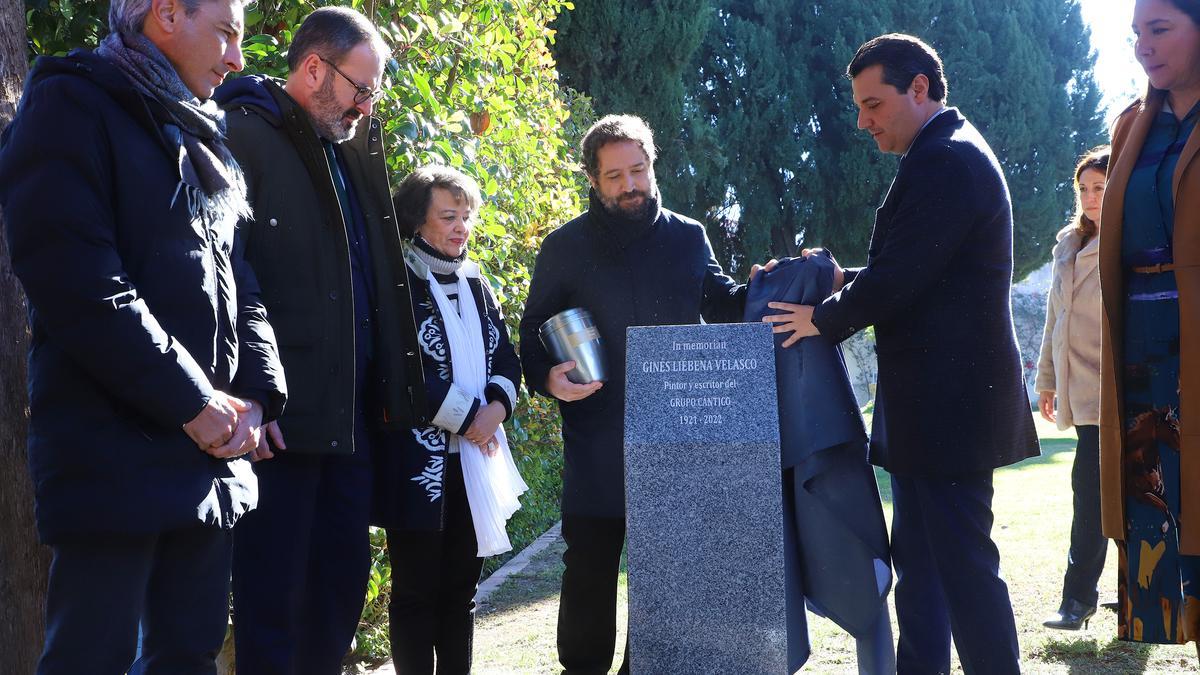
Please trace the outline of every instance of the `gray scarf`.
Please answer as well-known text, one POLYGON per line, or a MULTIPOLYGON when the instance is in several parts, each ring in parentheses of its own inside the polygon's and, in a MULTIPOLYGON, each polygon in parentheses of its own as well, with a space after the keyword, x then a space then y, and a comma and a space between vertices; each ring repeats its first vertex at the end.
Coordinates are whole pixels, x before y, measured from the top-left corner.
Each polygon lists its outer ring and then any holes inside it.
POLYGON ((110 33, 100 44, 95 52, 114 64, 129 78, 136 89, 165 108, 169 121, 164 121, 163 130, 167 137, 178 145, 180 181, 171 203, 172 208, 180 194, 184 194, 190 215, 203 218, 207 223, 216 223, 228 215, 244 219, 252 214, 241 169, 225 145, 225 114, 211 99, 202 102, 191 93, 165 55, 145 35, 110 33))
POLYGON ((436 274, 447 275, 456 273, 466 259, 467 255, 466 249, 460 256, 452 258, 440 252, 418 234, 412 239, 414 254, 436 274))

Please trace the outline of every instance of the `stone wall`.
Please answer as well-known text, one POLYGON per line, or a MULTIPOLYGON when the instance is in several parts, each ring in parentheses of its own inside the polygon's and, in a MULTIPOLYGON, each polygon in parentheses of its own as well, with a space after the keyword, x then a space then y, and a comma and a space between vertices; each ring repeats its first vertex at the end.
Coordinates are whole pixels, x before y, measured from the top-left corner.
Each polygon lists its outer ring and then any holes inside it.
POLYGON ((1013 287, 1012 298, 1013 322, 1020 350, 1027 390, 1031 403, 1037 401, 1037 392, 1033 391, 1036 375, 1036 368, 1039 357, 1045 317, 1046 301, 1052 278, 1051 264, 1047 263, 1013 287))
POLYGON ((841 344, 842 349, 850 379, 859 407, 863 406, 873 399, 878 371, 873 330, 866 330, 856 334, 841 344))

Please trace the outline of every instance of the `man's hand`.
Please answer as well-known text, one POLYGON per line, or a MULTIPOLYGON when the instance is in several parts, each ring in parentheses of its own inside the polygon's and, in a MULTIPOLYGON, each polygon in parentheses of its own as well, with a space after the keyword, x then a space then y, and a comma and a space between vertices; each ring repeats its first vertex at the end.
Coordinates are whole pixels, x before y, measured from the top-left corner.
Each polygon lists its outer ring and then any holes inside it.
POLYGON ((239 406, 245 408, 245 403, 222 392, 217 391, 196 417, 183 425, 183 429, 199 448, 206 451, 211 447, 218 447, 229 441, 238 425, 239 406))
POLYGON ((277 421, 273 421, 266 424, 263 428, 265 433, 260 434, 259 446, 249 453, 249 459, 253 462, 273 458, 275 454, 271 448, 272 444, 277 449, 286 450, 287 447, 277 421))
POLYGON ((1055 400, 1055 392, 1051 391, 1043 391, 1039 393, 1038 407, 1041 415, 1047 422, 1056 423, 1055 400))
POLYGON ((792 335, 785 339, 781 346, 787 348, 803 338, 819 334, 818 330, 812 322, 813 306, 803 305, 781 302, 769 302, 768 308, 782 310, 786 313, 763 316, 762 321, 773 324, 772 333, 783 333, 792 332, 792 335))
POLYGON ((777 266, 778 262, 777 260, 772 258, 763 265, 754 264, 751 268, 749 278, 751 282, 760 271, 766 272, 770 272, 777 266))
POLYGON ((463 435, 468 440, 483 449, 488 442, 496 433, 506 414, 506 410, 502 403, 494 401, 480 408, 470 426, 463 435))
MULTIPOLYGON (((844 270, 834 261, 834 274, 833 285, 831 293, 836 293, 844 286, 845 280, 844 270)), ((819 248, 811 249, 805 249, 801 250, 801 256, 806 259, 814 252, 824 250, 819 248)))
POLYGON ((576 401, 586 398, 600 389, 603 383, 598 381, 587 384, 578 384, 571 382, 565 374, 576 366, 576 362, 572 360, 555 366, 551 369, 546 382, 546 389, 557 399, 568 402, 576 401))
POLYGON ((248 402, 232 397, 228 397, 237 409, 239 414, 236 427, 232 435, 227 442, 213 447, 205 448, 205 452, 219 459, 238 457, 255 451, 261 443, 262 437, 262 420, 264 413, 261 405, 253 400, 248 402))

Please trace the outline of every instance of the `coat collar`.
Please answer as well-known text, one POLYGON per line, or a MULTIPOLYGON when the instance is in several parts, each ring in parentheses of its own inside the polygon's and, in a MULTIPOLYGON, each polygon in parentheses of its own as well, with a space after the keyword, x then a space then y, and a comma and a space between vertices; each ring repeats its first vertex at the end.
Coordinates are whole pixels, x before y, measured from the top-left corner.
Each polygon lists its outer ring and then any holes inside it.
POLYGON ((903 155, 902 160, 924 144, 930 142, 934 139, 944 137, 952 133, 953 129, 966 121, 956 107, 946 107, 929 119, 924 127, 920 130, 907 151, 903 155))
MULTIPOLYGON (((1060 230, 1056 237, 1056 243, 1051 254, 1056 260, 1064 258, 1068 256, 1072 257, 1081 250, 1081 236, 1075 228, 1073 222, 1060 230)), ((1098 237, 1093 237, 1093 241, 1088 243, 1091 244, 1098 240, 1098 237)))
MULTIPOLYGON (((1129 134, 1128 143, 1138 148, 1142 147, 1153 125, 1158 114, 1162 112, 1166 101, 1166 91, 1150 87, 1139 105, 1131 106, 1130 110, 1137 109, 1136 116, 1129 134)), ((1193 133, 1189 138, 1176 165, 1172 180, 1172 194, 1177 205, 1179 195, 1179 185, 1185 170, 1200 150, 1200 135, 1193 133)), ((1139 153, 1123 153, 1109 170, 1108 182, 1123 186, 1127 184, 1137 161, 1139 153)), ((1106 190, 1106 197, 1112 193, 1113 211, 1123 210, 1124 195, 1123 190, 1116 194, 1106 190)))
POLYGON ((1192 132, 1182 152, 1174 171, 1172 183, 1172 193, 1174 197, 1175 205, 1178 206, 1178 202, 1180 191, 1180 183, 1184 172, 1190 163, 1200 151, 1200 135, 1192 132))

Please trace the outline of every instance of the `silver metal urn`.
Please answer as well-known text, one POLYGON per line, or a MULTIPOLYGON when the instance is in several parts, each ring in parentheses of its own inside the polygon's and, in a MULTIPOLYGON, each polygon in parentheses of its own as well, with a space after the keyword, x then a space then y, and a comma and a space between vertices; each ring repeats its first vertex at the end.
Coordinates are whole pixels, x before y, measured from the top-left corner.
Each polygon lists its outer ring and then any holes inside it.
POLYGON ((568 380, 577 384, 586 384, 596 381, 607 382, 608 376, 604 355, 602 339, 589 312, 581 308, 571 308, 556 314, 541 325, 539 332, 542 343, 558 363, 574 360, 577 365, 567 373, 568 380))

